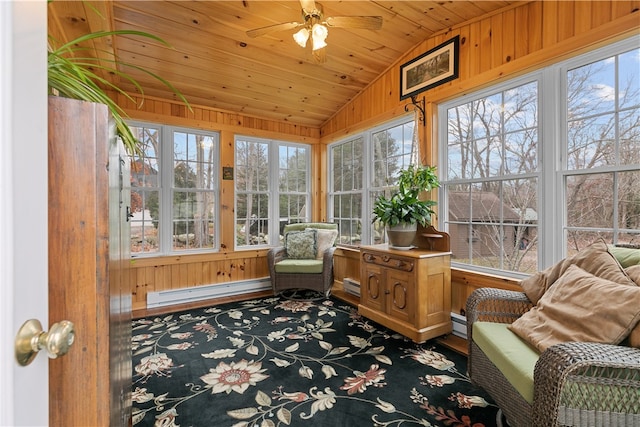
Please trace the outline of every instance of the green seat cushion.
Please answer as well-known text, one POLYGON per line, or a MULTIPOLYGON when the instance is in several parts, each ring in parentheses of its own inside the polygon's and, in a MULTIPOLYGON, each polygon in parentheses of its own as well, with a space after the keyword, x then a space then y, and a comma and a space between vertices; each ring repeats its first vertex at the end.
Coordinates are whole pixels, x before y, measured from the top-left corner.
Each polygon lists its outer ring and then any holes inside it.
POLYGON ((285 259, 275 264, 275 271, 278 273, 309 273, 314 274, 322 273, 323 269, 323 261, 315 259, 285 259))
POLYGON ((640 249, 631 248, 623 247, 619 247, 612 245, 608 245, 608 249, 611 254, 616 258, 623 268, 626 268, 631 266, 640 264, 640 249))
POLYGON ((473 327, 473 340, 489 359, 502 373, 528 403, 533 404, 534 382, 534 367, 540 355, 535 348, 529 345, 514 333, 507 329, 508 324, 488 322, 474 322, 473 327))

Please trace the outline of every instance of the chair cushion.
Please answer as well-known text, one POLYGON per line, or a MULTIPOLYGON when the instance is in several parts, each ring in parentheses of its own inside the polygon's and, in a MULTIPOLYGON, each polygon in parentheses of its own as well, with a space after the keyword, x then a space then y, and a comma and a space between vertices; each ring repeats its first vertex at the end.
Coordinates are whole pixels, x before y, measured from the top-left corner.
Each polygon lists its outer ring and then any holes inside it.
MULTIPOLYGON (((325 251, 329 248, 333 246, 338 235, 338 229, 321 229, 316 229, 317 235, 317 250, 316 259, 322 259, 325 251)), ((307 228, 308 231, 312 228, 307 228)))
POLYGON ((613 255, 607 249, 607 244, 603 241, 596 241, 596 242, 572 256, 568 257, 554 265, 525 279, 520 283, 524 293, 536 305, 542 296, 571 265, 576 265, 586 271, 598 277, 621 284, 632 285, 636 285, 627 275, 613 255))
POLYGON ((322 260, 312 259, 285 259, 275 264, 274 268, 277 273, 296 273, 300 274, 305 273, 315 274, 322 273, 323 269, 323 264, 322 260))
POLYGON ((614 256, 623 268, 626 268, 635 265, 640 265, 640 249, 635 248, 621 247, 616 246, 612 245, 608 245, 608 249, 610 253, 614 256))
POLYGON ((507 328, 508 324, 488 322, 474 322, 472 335, 474 341, 487 357, 502 373, 527 402, 533 403, 534 385, 534 369, 540 353, 507 328))
POLYGON ((297 259, 315 259, 317 251, 317 231, 314 229, 308 229, 310 230, 292 231, 285 233, 284 242, 285 250, 288 258, 297 259))
POLYGON ((627 337, 640 320, 640 286, 621 284, 595 276, 572 264, 566 271, 542 297, 538 304, 512 323, 508 328, 542 352, 552 345, 567 341, 596 342, 617 345, 627 337))

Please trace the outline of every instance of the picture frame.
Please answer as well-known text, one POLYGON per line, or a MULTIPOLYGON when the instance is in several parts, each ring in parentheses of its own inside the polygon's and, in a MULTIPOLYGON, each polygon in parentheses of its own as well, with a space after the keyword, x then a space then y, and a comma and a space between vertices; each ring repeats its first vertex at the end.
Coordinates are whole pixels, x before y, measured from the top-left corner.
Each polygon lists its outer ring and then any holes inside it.
POLYGON ((233 167, 223 167, 222 170, 222 179, 225 180, 232 180, 234 179, 233 172, 233 167))
POLYGON ((458 35, 400 66, 400 100, 412 97, 421 92, 437 86, 457 78, 459 73, 459 66, 458 62, 459 52, 459 44, 460 36, 458 35))

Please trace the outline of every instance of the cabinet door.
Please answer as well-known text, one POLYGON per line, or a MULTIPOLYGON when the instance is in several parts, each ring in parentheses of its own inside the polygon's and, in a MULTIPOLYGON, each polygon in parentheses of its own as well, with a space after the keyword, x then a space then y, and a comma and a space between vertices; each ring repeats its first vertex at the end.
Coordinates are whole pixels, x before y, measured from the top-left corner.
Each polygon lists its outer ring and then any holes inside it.
POLYGON ((416 302, 414 299, 414 286, 413 274, 408 273, 392 269, 388 269, 386 279, 386 312, 392 317, 397 320, 413 324, 414 320, 414 309, 416 302))
POLYGON ((381 312, 385 312, 385 295, 384 272, 381 267, 371 264, 365 264, 362 269, 361 298, 361 303, 370 308, 381 312))

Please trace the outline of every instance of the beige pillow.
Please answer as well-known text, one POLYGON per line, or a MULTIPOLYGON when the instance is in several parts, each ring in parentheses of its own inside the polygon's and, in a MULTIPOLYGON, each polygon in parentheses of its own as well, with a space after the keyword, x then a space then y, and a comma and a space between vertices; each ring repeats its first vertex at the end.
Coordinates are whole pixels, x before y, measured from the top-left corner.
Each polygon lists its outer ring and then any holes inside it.
POLYGON ((572 264, 549 291, 545 293, 536 305, 509 326, 512 331, 542 352, 552 345, 569 341, 592 342, 619 344, 630 332, 640 320, 640 287, 624 285, 597 277, 572 264))
POLYGON ((625 268, 625 272, 639 287, 640 285, 640 265, 636 265, 625 268))
POLYGON ((334 229, 315 229, 317 232, 317 250, 316 259, 322 259, 325 251, 329 248, 333 246, 338 235, 338 230, 334 229))
POLYGON ((520 282, 524 292, 531 301, 536 305, 542 296, 567 269, 570 265, 575 265, 598 277, 621 284, 628 285, 636 285, 626 274, 616 259, 607 249, 607 244, 603 241, 597 241, 588 247, 548 268, 539 272, 520 282))

